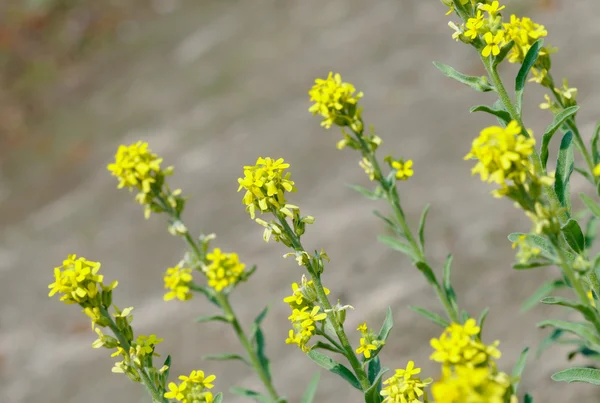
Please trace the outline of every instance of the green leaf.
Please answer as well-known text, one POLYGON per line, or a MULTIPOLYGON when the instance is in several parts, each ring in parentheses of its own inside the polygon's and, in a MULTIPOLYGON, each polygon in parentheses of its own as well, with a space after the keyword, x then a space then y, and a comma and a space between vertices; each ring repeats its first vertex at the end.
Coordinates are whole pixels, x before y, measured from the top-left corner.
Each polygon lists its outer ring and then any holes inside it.
POLYGON ((538 59, 539 51, 544 42, 543 39, 538 39, 530 48, 525 56, 523 62, 517 75, 515 83, 516 99, 516 107, 518 112, 520 113, 521 109, 524 91, 526 80, 531 69, 537 60, 538 59))
POLYGON ((541 148, 540 155, 541 162, 544 169, 546 168, 548 157, 549 152, 548 151, 549 144, 552 138, 555 133, 561 126, 564 122, 572 116, 579 110, 579 106, 572 106, 563 110, 554 117, 553 121, 546 129, 543 135, 541 148))
POLYGON ((513 269, 518 270, 525 270, 548 266, 552 264, 552 262, 548 261, 546 262, 535 262, 523 263, 513 264, 513 269))
POLYGON ((268 396, 266 396, 258 392, 250 390, 245 388, 239 387, 232 387, 231 389, 230 387, 230 392, 236 395, 253 399, 257 402, 265 403, 269 403, 271 401, 268 396))
POLYGON ((592 147, 593 160, 595 165, 599 164, 600 162, 600 151, 598 145, 598 144, 600 137, 600 121, 598 121, 595 128, 591 143, 592 147))
POLYGON ((378 335, 378 340, 382 341, 386 341, 393 327, 393 317, 392 312, 390 307, 388 307, 384 321, 378 335))
POLYGON ((221 354, 211 354, 202 356, 202 359, 209 360, 221 361, 232 360, 239 360, 246 364, 246 365, 251 366, 250 362, 245 358, 242 356, 238 354, 230 353, 225 353, 221 354))
POLYGON ((555 297, 551 296, 543 298, 540 302, 545 304, 552 305, 557 305, 567 307, 576 310, 582 314, 586 320, 592 323, 598 323, 599 321, 598 313, 595 308, 591 308, 591 307, 575 301, 560 297, 555 297))
POLYGON ((368 199, 373 200, 378 200, 382 198, 383 197, 383 193, 381 191, 379 187, 377 187, 375 191, 372 191, 368 189, 358 185, 348 185, 348 187, 356 191, 368 199))
POLYGON ((512 372, 512 377, 516 379, 513 383, 513 393, 516 394, 521 378, 526 362, 529 351, 529 346, 523 350, 512 372))
POLYGON ((254 340, 262 322, 265 318, 270 308, 270 305, 267 305, 257 316, 254 321, 251 327, 251 329, 248 337, 251 342, 254 342, 254 340))
POLYGON ((510 42, 505 45, 500 49, 500 53, 493 58, 492 64, 494 67, 500 64, 505 58, 514 45, 514 41, 512 39, 510 42))
POLYGON ((589 182, 594 185, 595 185, 595 181, 593 177, 583 168, 576 166, 575 165, 574 170, 583 176, 589 182))
POLYGON ((426 263, 422 261, 419 261, 415 263, 415 264, 419 270, 423 273, 427 280, 430 284, 436 284, 437 280, 433 271, 431 267, 426 263))
POLYGON ((485 105, 477 105, 479 106, 472 107, 469 112, 475 112, 479 111, 486 112, 495 116, 505 124, 503 125, 507 125, 512 119, 510 115, 507 111, 503 110, 495 109, 489 107, 485 105))
POLYGON ((403 236, 403 233, 398 230, 398 225, 391 219, 387 217, 377 210, 373 210, 373 214, 384 221, 392 231, 393 231, 400 236, 403 236))
POLYGON ((577 221, 573 219, 569 219, 565 225, 561 229, 569 246, 577 253, 582 253, 585 249, 585 238, 583 233, 577 221))
POLYGON ((450 66, 437 62, 433 62, 436 68, 438 68, 442 73, 448 77, 453 79, 459 82, 469 86, 477 91, 484 92, 490 91, 494 89, 487 81, 487 77, 478 77, 466 75, 459 72, 450 66))
POLYGON ((480 315, 478 322, 478 326, 480 327, 480 335, 483 331, 485 320, 486 319, 489 312, 489 308, 487 306, 482 312, 480 315))
POLYGON ((218 307, 221 307, 220 304, 214 295, 215 291, 207 286, 202 286, 191 283, 189 285, 191 290, 197 291, 205 295, 206 298, 212 303, 218 307))
MULTIPOLYGON (((532 242, 536 246, 540 248, 543 256, 547 258, 552 260, 556 259, 556 254, 554 248, 548 239, 545 237, 533 234, 517 233, 510 233, 508 239, 512 242, 516 242, 521 235, 525 235, 528 242, 532 242)), ((570 262, 574 261, 576 256, 572 253, 568 251, 564 251, 565 254, 569 261, 570 262)))
POLYGON ((206 316, 200 316, 194 320, 198 323, 202 323, 214 321, 219 321, 223 322, 230 323, 229 319, 223 316, 219 315, 210 315, 206 316))
POLYGON ((583 193, 579 193, 580 197, 584 203, 588 208, 594 216, 600 218, 600 205, 599 205, 593 200, 590 197, 583 193))
POLYGON ((567 383, 580 382, 587 383, 595 385, 600 386, 600 369, 590 368, 579 368, 575 367, 567 369, 557 372, 550 377, 555 381, 560 382, 569 382, 567 383))
POLYGON ((402 242, 396 238, 391 236, 383 235, 379 235, 378 238, 379 241, 387 245, 393 249, 401 252, 407 255, 412 259, 415 260, 414 252, 411 246, 402 242))
POLYGON ((381 363, 379 357, 377 357, 374 359, 369 361, 367 367, 367 376, 370 384, 372 385, 374 382, 381 369, 381 363))
POLYGON ((435 313, 424 308, 419 307, 415 306, 409 305, 409 308, 414 311, 433 322, 434 323, 444 328, 448 327, 450 324, 448 321, 439 315, 435 313))
POLYGON ((566 208, 569 214, 571 210, 570 192, 569 183, 570 177, 574 167, 574 160, 572 142, 573 136, 571 130, 564 135, 564 136, 561 142, 558 156, 554 188, 560 202, 562 206, 566 208))
POLYGON ((214 396, 213 403, 222 403, 223 401, 223 394, 220 392, 219 392, 214 396))
POLYGON ((577 323, 559 320, 545 320, 536 324, 536 326, 541 328, 549 326, 569 332, 579 336, 584 339, 591 343, 596 344, 600 344, 600 338, 597 334, 593 326, 587 323, 577 323))
POLYGON ((457 297, 453 287, 451 283, 451 266, 453 259, 453 255, 449 254, 446 259, 443 270, 443 285, 445 294, 453 308, 456 313, 458 313, 457 297))
POLYGON ((381 368, 375 377, 375 378, 370 387, 365 391, 364 395, 365 403, 380 403, 382 399, 380 393, 381 383, 382 376, 390 369, 386 368, 381 368))
POLYGON ((311 380, 308 385, 306 390, 301 399, 301 403, 313 403, 316 393, 320 378, 320 373, 316 372, 311 379, 311 380))
POLYGON ((542 353, 554 343, 557 343, 561 336, 563 335, 564 331, 563 331, 559 329, 555 329, 552 333, 547 336, 541 341, 536 350, 536 359, 540 357, 542 353))
POLYGON ((344 354, 344 352, 340 350, 336 347, 328 343, 320 341, 318 341, 311 347, 314 349, 320 349, 329 351, 340 354, 344 354))
POLYGON ((265 351, 265 340, 264 335, 259 325, 257 327, 255 338, 255 346, 257 355, 262 368, 263 368, 269 380, 271 380, 270 364, 265 351))
POLYGON ((344 379, 351 385, 357 389, 362 391, 361 385, 355 375, 346 367, 340 363, 335 361, 329 357, 315 350, 310 350, 306 355, 318 365, 327 370, 340 376, 344 379))
POLYGON ((552 280, 554 281, 549 281, 543 284, 536 290, 532 296, 528 298, 522 306, 520 310, 521 312, 525 312, 535 306, 542 298, 546 296, 553 291, 557 289, 566 287, 566 283, 562 280, 552 280))
POLYGON ((160 380, 162 388, 166 390, 166 385, 168 380, 171 367, 171 361, 172 363, 171 355, 168 355, 164 362, 163 366, 166 366, 166 370, 161 374, 160 375, 160 380))
POLYGON ((418 231, 421 248, 422 252, 426 251, 425 250, 425 245, 424 232, 427 215, 429 211, 430 207, 430 204, 427 204, 424 209, 421 216, 419 224, 419 229, 418 231))
POLYGON ((534 400, 532 396, 528 394, 525 394, 524 397, 523 403, 534 403, 534 400))

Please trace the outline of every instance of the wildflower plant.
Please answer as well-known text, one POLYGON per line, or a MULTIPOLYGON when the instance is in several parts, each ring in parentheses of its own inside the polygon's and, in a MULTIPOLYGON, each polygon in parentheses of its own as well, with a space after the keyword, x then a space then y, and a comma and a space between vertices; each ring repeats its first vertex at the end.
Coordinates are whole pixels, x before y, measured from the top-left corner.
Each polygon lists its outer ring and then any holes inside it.
MULTIPOLYGON (((439 299, 443 315, 414 305, 409 308, 441 327, 439 335, 432 337, 430 360, 439 365, 439 372, 425 375, 413 360, 393 365, 394 371, 382 366, 381 355, 394 326, 390 307, 378 331, 363 322, 356 329, 345 326, 346 315, 353 315, 351 302, 333 298, 343 290, 325 288, 331 259, 323 249, 310 251, 303 245, 303 237, 316 217, 302 214, 292 195, 299 190, 293 180, 291 167, 283 158, 261 157, 241 170, 237 189, 249 218, 262 227, 263 241, 280 243, 289 250, 282 257, 294 259, 302 272, 290 275, 291 293, 281 301, 289 306, 289 329, 285 341, 319 366, 339 376, 360 393, 365 403, 533 403, 533 397, 518 390, 529 349, 525 348, 511 374, 502 370, 496 361, 501 357, 500 341, 489 342, 483 334, 488 309, 474 315, 461 308, 451 280, 452 254, 439 269, 426 255, 425 232, 430 205, 426 205, 416 228, 408 221, 402 205, 404 182, 419 176, 419 167, 406 155, 378 155, 383 140, 363 120, 360 101, 365 95, 332 71, 324 78, 317 78, 309 92, 309 112, 318 116, 325 130, 337 126, 342 134, 336 148, 357 151, 357 163, 371 182, 370 187, 351 186, 370 200, 386 202, 390 214, 375 211, 392 235, 379 235, 379 240, 404 255, 423 276, 439 299)), ((600 361, 600 315, 598 311, 600 255, 590 255, 600 211, 596 198, 600 195, 600 123, 587 143, 577 128, 577 89, 570 87, 566 78, 559 87, 552 75, 551 55, 557 50, 543 44, 549 31, 529 18, 506 14, 508 9, 497 0, 441 0, 451 16, 452 39, 473 47, 487 73, 481 77, 468 76, 442 63, 433 63, 444 74, 478 91, 497 94, 494 104, 474 106, 470 112, 486 112, 498 121, 473 135, 472 144, 465 144, 465 158, 472 166, 472 173, 493 187, 491 194, 498 199, 509 199, 531 222, 531 232, 508 235, 516 254, 515 270, 558 266, 560 277, 541 286, 522 307, 527 310, 538 302, 565 307, 581 314, 580 321, 544 320, 536 326, 554 329, 542 345, 567 342, 575 347, 569 357, 579 354, 600 361), (540 107, 554 115, 540 138, 526 127, 523 112, 524 91, 527 82, 537 83, 548 91, 540 107), (569 179, 575 171, 592 184, 594 197, 580 193, 585 210, 572 211, 569 179), (514 94, 510 94, 497 68, 503 62, 519 65, 514 94), (548 170, 549 146, 556 133, 562 133, 555 171, 548 170), (547 295, 560 288, 570 291, 575 299, 547 295), (575 166, 575 149, 584 164, 575 166)), ((215 234, 191 235, 182 218, 185 202, 181 189, 171 190, 166 179, 175 172, 172 167, 162 168, 163 159, 151 151, 147 143, 141 142, 120 146, 108 169, 118 180, 118 187, 136 191, 135 200, 142 205, 147 219, 152 212, 166 216, 169 232, 185 241, 188 250, 178 262, 164 272, 164 301, 190 301, 200 294, 217 308, 215 314, 198 318, 197 322, 218 321, 232 328, 244 350, 244 354, 219 354, 203 357, 207 360, 237 360, 249 365, 263 384, 262 392, 235 387, 230 392, 261 402, 287 402, 287 398, 275 389, 261 324, 269 309, 260 310, 249 330, 244 329, 228 297, 257 270, 242 263, 238 254, 212 246, 215 234)), ((212 392, 215 377, 197 369, 178 378, 180 382, 169 382, 170 355, 159 368, 154 363, 159 337, 134 334, 132 308, 118 309, 111 300, 117 281, 106 285, 98 263, 71 254, 54 272, 55 280, 49 287, 65 304, 78 304, 88 316, 98 337, 91 346, 110 349, 119 360, 113 369, 144 385, 154 402, 220 402, 224 394, 212 392)), ((600 370, 592 368, 567 368, 551 376, 556 381, 600 383, 600 370)), ((301 403, 313 403, 319 374, 310 381, 301 403)))

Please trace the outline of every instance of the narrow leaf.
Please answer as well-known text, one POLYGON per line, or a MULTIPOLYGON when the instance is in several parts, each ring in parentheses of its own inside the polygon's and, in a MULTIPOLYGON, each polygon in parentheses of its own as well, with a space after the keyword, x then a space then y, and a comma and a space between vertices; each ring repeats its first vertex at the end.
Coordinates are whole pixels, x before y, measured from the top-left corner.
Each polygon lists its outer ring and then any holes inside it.
POLYGON ((223 394, 220 392, 219 392, 214 396, 213 403, 222 403, 223 401, 223 394))
POLYGON ((548 266, 552 264, 552 262, 548 261, 546 262, 537 262, 521 263, 515 264, 511 267, 516 270, 525 270, 548 266))
POLYGON ((600 205, 599 205, 593 200, 590 197, 583 193, 580 193, 580 197, 584 203, 589 209, 594 216, 600 218, 600 205))
POLYGON ((244 388, 240 387, 232 387, 231 389, 230 387, 230 392, 236 395, 253 399, 257 402, 266 403, 270 402, 270 398, 266 396, 261 394, 261 393, 244 388))
POLYGON ((536 290, 532 296, 528 298, 522 306, 520 310, 521 312, 525 312, 535 306, 541 299, 549 294, 556 289, 566 287, 565 281, 561 280, 555 280, 553 281, 549 281, 543 284, 536 290))
POLYGON ((403 233, 398 230, 398 225, 392 220, 388 217, 387 217, 377 210, 373 210, 373 214, 384 221, 390 229, 400 236, 403 236, 403 233))
POLYGON ((344 354, 344 352, 340 350, 336 347, 328 343, 320 341, 318 341, 311 347, 314 349, 320 349, 329 351, 340 354, 344 354))
POLYGON ((260 327, 258 325, 255 338, 255 343, 257 355, 260 363, 262 367, 267 375, 268 379, 271 380, 270 363, 266 355, 265 346, 265 340, 264 335, 260 327))
POLYGON ((419 307, 410 305, 409 308, 414 311, 433 322, 434 323, 444 328, 448 327, 450 324, 448 321, 439 315, 435 313, 424 308, 419 307))
POLYGON ((560 297, 554 297, 552 296, 543 298, 540 302, 545 304, 552 305, 557 305, 567 307, 575 310, 579 312, 583 315, 586 320, 592 323, 599 323, 598 313, 596 309, 578 302, 564 298, 560 297))
POLYGON ((253 323, 248 337, 252 343, 256 337, 256 333, 260 327, 260 325, 265 318, 270 308, 270 306, 268 305, 258 314, 253 323))
POLYGON ((378 340, 386 341, 393 327, 393 317, 392 312, 390 307, 388 307, 384 321, 378 335, 378 340))
POLYGON ((378 200, 382 198, 383 194, 378 187, 375 191, 372 191, 368 189, 358 185, 348 185, 348 187, 356 191, 368 199, 373 200, 378 200))
POLYGON ((555 381, 560 382, 569 382, 567 383, 580 382, 587 383, 595 385, 600 386, 600 369, 590 368, 579 368, 575 367, 567 369, 557 372, 550 377, 555 381))
POLYGON ((364 395, 365 403, 380 403, 382 399, 379 392, 381 387, 381 380, 383 376, 390 369, 386 368, 381 368, 375 378, 370 387, 365 391, 364 395))
POLYGON ((201 316, 195 319, 196 322, 201 323, 215 321, 219 321, 228 323, 230 322, 226 317, 219 315, 209 315, 207 316, 201 316))
POLYGON ((548 148, 551 140, 556 131, 560 128, 563 123, 572 116, 579 110, 579 106, 573 106, 563 110, 554 117, 553 121, 546 129, 543 135, 540 156, 541 161, 545 170, 547 164, 548 156, 548 148))
POLYGON ((562 206, 566 208, 570 214, 571 208, 570 193, 569 182, 571 174, 574 168, 574 160, 572 142, 573 136, 571 130, 564 135, 564 136, 561 142, 558 156, 554 188, 560 202, 562 206))
POLYGON ((224 353, 222 354, 211 354, 202 356, 202 359, 209 360, 221 361, 232 360, 237 360, 241 361, 246 364, 246 365, 251 366, 250 362, 249 362, 242 356, 238 354, 228 353, 224 353))
POLYGON ((540 357, 542 353, 554 343, 558 343, 561 336, 562 336, 564 332, 563 331, 559 329, 555 329, 552 333, 547 336, 541 341, 536 350, 536 359, 540 357))
POLYGON ((425 244, 424 233, 425 225, 428 213, 430 208, 430 204, 427 204, 424 209, 421 216, 419 224, 419 229, 418 231, 421 248, 422 252, 426 251, 425 250, 425 244))
POLYGON ((543 39, 538 39, 530 48, 525 56, 523 62, 517 75, 515 83, 516 101, 516 107, 519 114, 521 113, 524 91, 526 80, 529 73, 531 69, 537 60, 541 46, 543 45, 543 39))
POLYGON ((335 361, 329 357, 315 350, 310 350, 307 354, 310 359, 312 360, 318 365, 327 370, 340 376, 344 379, 351 385, 357 389, 362 391, 361 385, 355 375, 346 367, 340 363, 335 361))
POLYGON ((311 379, 311 380, 308 385, 306 390, 301 399, 301 403, 313 403, 316 393, 320 378, 320 373, 316 372, 311 379))
POLYGON ((493 90, 493 87, 488 83, 486 78, 470 76, 460 73, 450 66, 437 62, 433 62, 436 68, 437 68, 446 76, 464 84, 469 86, 477 91, 485 92, 493 90))
POLYGON ((594 164, 596 165, 600 163, 600 151, 598 145, 598 144, 600 137, 600 121, 598 121, 595 128, 591 143, 592 147, 592 152, 594 164))
POLYGON ((489 107, 485 105, 477 105, 479 106, 472 107, 469 112, 475 112, 479 111, 486 112, 495 116, 499 119, 506 125, 512 120, 509 113, 507 111, 503 110, 494 109, 489 107))
POLYGON ((377 357, 374 359, 369 361, 367 367, 367 373, 368 379, 370 384, 373 384, 376 378, 380 371, 381 367, 381 363, 379 357, 377 357))
POLYGON ((569 219, 565 225, 561 229, 566 240, 570 247, 577 253, 582 253, 585 249, 585 238, 583 233, 577 221, 573 219, 569 219))
POLYGON ((443 283, 444 291, 453 308, 455 312, 458 312, 457 298, 453 287, 451 283, 451 266, 453 259, 453 255, 449 254, 446 259, 443 270, 443 283))
POLYGON ((529 351, 529 346, 523 350, 513 370, 512 375, 515 380, 513 384, 513 393, 516 394, 521 378, 526 362, 529 351))
POLYGON ((401 252, 411 257, 414 261, 414 253, 412 247, 402 242, 394 237, 383 235, 379 235, 378 238, 379 241, 387 245, 393 249, 401 252))
POLYGON ((432 268, 426 263, 422 261, 417 261, 416 264, 417 268, 423 273, 427 280, 430 284, 436 284, 437 280, 434 273, 433 272, 432 268))
POLYGON ((485 322, 485 318, 486 319, 489 312, 489 308, 487 307, 486 306, 480 315, 478 322, 478 326, 480 327, 480 335, 483 331, 484 326, 485 322))
POLYGON ((545 320, 536 324, 537 327, 542 327, 551 326, 579 336, 591 343, 596 344, 600 344, 600 339, 598 335, 597 335, 593 326, 587 323, 577 323, 559 320, 545 320))
POLYGON ((524 397, 523 403, 534 403, 534 400, 532 396, 528 394, 525 394, 524 397))
POLYGON ((576 166, 575 165, 574 170, 580 174, 593 185, 595 185, 595 181, 591 174, 583 168, 576 166))

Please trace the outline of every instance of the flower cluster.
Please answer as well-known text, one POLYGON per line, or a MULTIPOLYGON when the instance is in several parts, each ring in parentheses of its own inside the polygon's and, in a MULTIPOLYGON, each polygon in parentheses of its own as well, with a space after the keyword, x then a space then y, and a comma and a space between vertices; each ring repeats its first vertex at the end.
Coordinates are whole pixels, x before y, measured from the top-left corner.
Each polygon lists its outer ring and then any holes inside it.
POLYGON ((62 294, 60 300, 68 304, 78 303, 84 308, 88 307, 93 308, 101 305, 110 306, 111 294, 113 290, 119 282, 115 281, 106 287, 103 283, 103 275, 98 274, 101 266, 99 262, 90 261, 82 257, 77 258, 73 253, 64 260, 62 265, 54 269, 54 274, 55 282, 49 285, 50 290, 49 295, 51 297, 57 293, 62 294))
POLYGON ((136 201, 145 207, 144 214, 147 219, 153 211, 158 213, 170 210, 178 215, 182 211, 184 204, 180 189, 171 191, 165 182, 165 177, 173 174, 173 167, 161 168, 162 158, 151 152, 147 142, 139 141, 130 145, 121 145, 115 155, 115 162, 106 166, 113 176, 119 179, 118 188, 137 189, 136 201))
POLYGON ((379 340, 372 330, 367 326, 366 321, 358 326, 357 330, 361 332, 360 345, 356 350, 356 354, 363 354, 365 359, 371 358, 372 352, 376 352, 383 346, 385 342, 383 340, 379 340))
POLYGON ((192 280, 192 269, 183 267, 182 268, 183 262, 181 262, 173 267, 167 269, 164 275, 164 283, 165 289, 170 290, 163 297, 166 302, 176 298, 181 301, 185 301, 192 298, 189 285, 192 280))
POLYGON ((396 369, 395 374, 383 382, 384 386, 380 393, 384 398, 383 403, 416 403, 421 402, 421 397, 425 396, 425 401, 427 401, 427 396, 424 388, 433 382, 431 378, 423 380, 415 376, 421 372, 421 368, 415 368, 413 361, 409 361, 405 369, 396 369))
POLYGON ((170 382, 168 386, 169 391, 164 394, 164 397, 184 403, 212 403, 214 399, 213 394, 209 391, 215 386, 211 383, 216 379, 216 375, 205 376, 205 373, 201 370, 193 370, 189 376, 179 376, 181 383, 170 382))
MULTIPOLYGON (((307 344, 316 331, 316 322, 326 320, 327 314, 320 311, 321 307, 317 305, 318 297, 316 288, 312 280, 308 280, 303 275, 300 286, 296 283, 292 283, 292 294, 282 300, 288 304, 292 310, 292 314, 288 318, 292 324, 293 329, 290 329, 289 336, 286 340, 286 344, 296 344, 302 351, 307 352, 311 349, 307 344)), ((328 289, 324 287, 324 291, 327 296, 330 292, 328 289)))
POLYGON ((479 173, 482 180, 490 183, 495 182, 503 187, 507 186, 506 181, 511 180, 516 184, 524 184, 527 174, 532 168, 528 157, 534 153, 535 138, 523 136, 520 125, 515 121, 511 121, 506 128, 498 126, 493 126, 486 128, 480 132, 480 136, 473 141, 470 153, 466 155, 465 159, 475 158, 479 161, 472 170, 473 174, 479 173))
POLYGON ((431 360, 447 365, 459 365, 476 366, 488 363, 491 358, 497 359, 500 358, 500 353, 496 346, 500 343, 496 342, 491 345, 484 345, 477 337, 480 332, 480 327, 476 323, 474 319, 468 319, 463 326, 453 322, 442 334, 439 339, 432 339, 431 344, 435 351, 431 356, 431 360))
POLYGON ((497 347, 499 343, 497 341, 490 345, 483 344, 479 337, 481 330, 474 319, 468 319, 464 325, 453 323, 445 329, 439 339, 432 339, 431 344, 434 350, 431 359, 442 364, 442 378, 432 385, 432 392, 436 402, 441 403, 486 402, 503 403, 506 395, 510 393, 511 379, 504 373, 497 371, 496 364, 494 360, 500 358, 501 354, 497 347))
MULTIPOLYGON (((503 24, 505 34, 508 41, 513 40, 515 44, 508 56, 508 61, 512 63, 522 63, 527 53, 533 44, 539 39, 547 36, 548 33, 544 26, 536 23, 527 17, 519 18, 514 15, 511 15, 510 22, 503 24)), ((549 51, 546 49, 542 49, 541 54, 543 55, 549 51)))
POLYGON ((207 254, 207 264, 203 269, 208 280, 208 285, 218 292, 222 291, 225 288, 237 284, 244 273, 245 264, 239 262, 239 256, 235 253, 222 253, 219 248, 215 248, 212 252, 207 254))
POLYGON ((310 101, 315 103, 309 109, 314 115, 318 114, 323 117, 322 126, 329 128, 334 124, 341 126, 346 126, 354 124, 360 120, 360 110, 357 109, 357 102, 363 96, 362 92, 355 94, 356 90, 352 84, 343 82, 340 74, 331 72, 326 79, 316 79, 313 88, 309 91, 310 101))
POLYGON ((283 158, 277 159, 259 157, 255 166, 244 166, 244 178, 238 178, 239 187, 238 192, 244 188, 246 192, 243 198, 243 202, 252 219, 254 219, 256 211, 266 212, 273 208, 278 210, 286 204, 285 192, 295 192, 294 182, 290 180, 291 172, 283 173, 290 165, 284 162, 283 158))

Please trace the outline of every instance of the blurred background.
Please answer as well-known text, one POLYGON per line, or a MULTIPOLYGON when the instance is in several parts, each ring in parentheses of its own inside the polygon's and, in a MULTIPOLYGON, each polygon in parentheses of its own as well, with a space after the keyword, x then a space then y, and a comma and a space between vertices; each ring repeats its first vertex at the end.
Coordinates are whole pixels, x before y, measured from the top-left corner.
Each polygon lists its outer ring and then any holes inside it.
MULTIPOLYGON (((407 259, 375 241, 384 230, 371 211, 386 208, 356 194, 344 185, 368 182, 353 151, 337 151, 338 130, 324 131, 309 113, 307 92, 314 79, 334 70, 364 93, 364 116, 384 140, 382 153, 415 159, 415 177, 401 185, 402 202, 414 226, 425 203, 432 202, 426 233, 429 254, 439 269, 447 253, 455 254, 453 279, 462 305, 476 317, 484 307, 491 307, 483 339, 501 341, 501 367, 509 373, 524 346, 536 347, 547 332, 534 328, 537 319, 565 316, 558 308, 538 308, 520 315, 519 307, 540 283, 557 275, 553 269, 517 273, 510 268, 514 254, 506 234, 530 229, 528 221, 508 202, 491 198, 489 187, 470 175, 470 164, 462 160, 479 129, 496 122, 486 115, 468 115, 469 106, 494 102, 493 95, 477 93, 442 76, 430 62, 441 61, 469 74, 484 74, 473 49, 452 40, 445 8, 438 0, 194 0, 4 0, 0 5, 0 401, 4 403, 148 402, 144 390, 123 376, 111 373, 112 361, 107 351, 90 348, 95 337, 80 310, 46 297, 53 270, 69 252, 102 262, 107 279, 120 281, 114 298, 119 307, 134 306, 134 330, 166 338, 157 351, 173 356, 172 376, 199 368, 217 375, 216 390, 226 391, 232 384, 260 390, 256 378, 238 363, 201 361, 202 354, 241 351, 231 330, 223 325, 194 324, 193 318, 212 310, 200 296, 186 303, 162 302, 162 272, 181 258, 186 245, 168 234, 163 216, 153 216, 148 222, 128 191, 119 191, 106 169, 118 145, 142 139, 177 169, 171 183, 190 197, 184 217, 192 232, 217 233, 216 247, 238 252, 243 262, 260 266, 254 277, 235 292, 232 303, 248 323, 266 304, 272 305, 264 326, 277 388, 295 403, 317 367, 294 348, 286 345, 288 308, 281 300, 302 274, 295 261, 282 259, 283 246, 263 243, 262 229, 249 219, 236 191, 242 165, 253 163, 258 156, 284 157, 290 164, 299 191, 290 200, 318 219, 305 236, 308 249, 325 248, 332 260, 323 279, 335 298, 356 308, 347 318, 349 332, 364 320, 377 329, 388 305, 393 307, 395 326, 382 356, 384 366, 398 368, 415 359, 425 376, 438 377, 438 366, 428 362, 429 340, 441 331, 408 309, 409 303, 440 311, 432 292, 407 259)), ((579 88, 581 131, 589 138, 600 107, 600 27, 597 23, 600 5, 596 0, 513 0, 506 11, 529 16, 549 29, 548 42, 561 50, 552 58, 555 78, 569 77, 571 86, 579 88)), ((568 366, 565 349, 554 348, 528 363, 522 386, 538 401, 598 402, 598 389, 550 382, 549 375, 568 366)), ((361 398, 335 376, 323 372, 317 402, 358 402, 361 398)), ((526 95, 526 124, 539 134, 552 119, 538 108, 544 93, 532 85, 526 95)), ((502 70, 512 82, 514 65, 502 70)), ((572 194, 586 189, 577 179, 572 194)), ((242 401, 226 392, 227 402, 242 401)))

